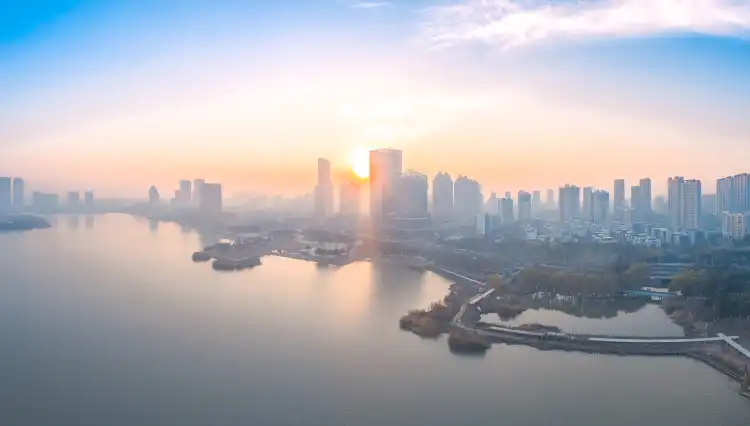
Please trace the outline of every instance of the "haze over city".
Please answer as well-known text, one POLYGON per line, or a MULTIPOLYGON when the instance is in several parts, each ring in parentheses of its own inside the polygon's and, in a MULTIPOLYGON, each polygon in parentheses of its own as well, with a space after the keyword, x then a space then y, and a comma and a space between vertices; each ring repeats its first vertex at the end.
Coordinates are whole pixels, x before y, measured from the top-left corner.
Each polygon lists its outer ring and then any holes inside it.
POLYGON ((368 149, 390 146, 405 151, 404 166, 431 175, 438 171, 468 175, 482 182, 485 192, 554 187, 566 182, 610 189, 613 176, 633 181, 648 175, 654 180, 654 194, 666 194, 666 177, 682 174, 707 181, 744 171, 749 159, 750 122, 745 116, 750 107, 750 52, 745 38, 750 27, 750 7, 745 1, 613 0, 588 2, 503 0, 438 2, 333 0, 296 2, 234 2, 65 1, 4 3, 0 21, 0 73, 5 91, 0 107, 0 170, 10 175, 24 176, 31 186, 61 191, 71 187, 90 187, 103 196, 143 197, 150 184, 165 188, 184 176, 203 176, 223 183, 227 195, 256 191, 292 195, 307 192, 315 175, 314 158, 323 156, 333 161, 335 177, 340 180, 368 149))
POLYGON ((206 426, 372 426, 541 425, 630 426, 750 425, 750 0, 0 0, 0 426, 206 426))

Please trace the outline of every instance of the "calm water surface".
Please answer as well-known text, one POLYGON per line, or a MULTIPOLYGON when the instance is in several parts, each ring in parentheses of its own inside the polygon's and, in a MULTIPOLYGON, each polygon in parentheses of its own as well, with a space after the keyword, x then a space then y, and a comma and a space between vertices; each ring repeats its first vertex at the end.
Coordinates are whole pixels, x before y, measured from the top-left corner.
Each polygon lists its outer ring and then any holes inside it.
POLYGON ((680 425, 750 425, 750 402, 736 394, 736 385, 706 366, 687 359, 603 356, 541 351, 523 347, 494 346, 484 357, 462 357, 450 354, 444 341, 423 340, 397 329, 397 318, 410 308, 425 306, 444 295, 450 282, 432 274, 361 263, 333 270, 289 259, 268 258, 260 268, 240 273, 216 273, 206 264, 192 264, 189 255, 206 241, 171 224, 154 225, 126 216, 109 215, 93 219, 57 217, 51 229, 0 236, 0 426, 167 425, 318 425, 322 426, 443 425, 680 425))

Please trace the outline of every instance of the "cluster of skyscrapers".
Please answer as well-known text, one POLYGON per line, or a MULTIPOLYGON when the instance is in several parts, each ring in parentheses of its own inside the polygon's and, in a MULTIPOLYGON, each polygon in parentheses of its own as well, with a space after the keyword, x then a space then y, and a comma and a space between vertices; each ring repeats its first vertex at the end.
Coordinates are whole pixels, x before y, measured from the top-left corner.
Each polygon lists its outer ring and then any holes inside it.
MULTIPOLYGON (((197 209, 201 212, 207 214, 218 214, 223 212, 223 204, 222 185, 219 183, 210 183, 202 179, 188 180, 184 179, 179 181, 178 187, 175 191, 171 203, 174 207, 184 209, 197 209)), ((159 206, 161 197, 158 190, 155 186, 151 186, 148 194, 149 204, 153 206, 159 206)))
POLYGON ((60 202, 60 195, 53 193, 49 193, 38 191, 32 191, 30 201, 26 195, 26 185, 24 179, 19 177, 14 178, 6 177, 0 177, 0 214, 15 213, 20 213, 30 211, 38 213, 54 213, 61 212, 80 213, 93 211, 95 206, 94 191, 85 191, 82 200, 80 191, 68 191, 64 204, 60 202))
POLYGON ((716 213, 720 215, 722 223, 722 232, 728 237, 739 239, 745 238, 750 232, 748 224, 750 220, 750 175, 746 173, 736 175, 718 179, 717 181, 716 204, 716 213))

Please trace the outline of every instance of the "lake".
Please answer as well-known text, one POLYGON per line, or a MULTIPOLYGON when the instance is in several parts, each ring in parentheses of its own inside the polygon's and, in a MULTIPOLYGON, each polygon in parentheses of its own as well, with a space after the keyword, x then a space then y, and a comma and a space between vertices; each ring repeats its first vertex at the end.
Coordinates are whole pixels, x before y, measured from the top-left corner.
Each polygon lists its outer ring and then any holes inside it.
MULTIPOLYGON (((7 426, 289 425, 352 426, 413 425, 574 425, 578 426, 687 425, 750 425, 750 402, 737 394, 737 384, 699 362, 681 358, 624 357, 541 351, 521 346, 494 345, 483 358, 450 354, 445 339, 429 340, 398 330, 398 318, 409 309, 423 307, 443 296, 451 282, 431 273, 421 273, 397 266, 359 263, 333 269, 295 260, 270 257, 255 269, 232 273, 215 272, 208 263, 191 263, 190 255, 211 239, 168 223, 157 224, 120 214, 94 217, 54 217, 50 229, 0 235, 0 425, 7 426)), ((662 318, 648 313, 632 327, 663 327, 662 318)), ((613 320, 627 322, 629 313, 613 320)), ((563 314, 554 321, 577 317, 563 314)))

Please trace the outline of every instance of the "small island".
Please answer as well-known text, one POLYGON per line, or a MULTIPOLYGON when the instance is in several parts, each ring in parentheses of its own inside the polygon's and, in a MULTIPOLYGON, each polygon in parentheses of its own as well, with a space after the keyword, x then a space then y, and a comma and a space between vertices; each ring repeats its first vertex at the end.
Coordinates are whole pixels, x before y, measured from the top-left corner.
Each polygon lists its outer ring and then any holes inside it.
POLYGON ((0 217, 0 232, 23 231, 48 228, 51 226, 44 218, 31 215, 7 215, 9 216, 0 217))

